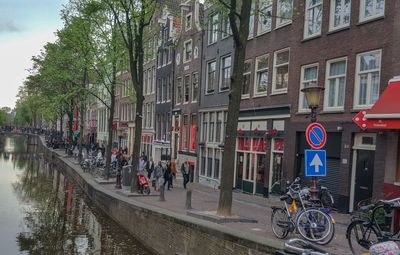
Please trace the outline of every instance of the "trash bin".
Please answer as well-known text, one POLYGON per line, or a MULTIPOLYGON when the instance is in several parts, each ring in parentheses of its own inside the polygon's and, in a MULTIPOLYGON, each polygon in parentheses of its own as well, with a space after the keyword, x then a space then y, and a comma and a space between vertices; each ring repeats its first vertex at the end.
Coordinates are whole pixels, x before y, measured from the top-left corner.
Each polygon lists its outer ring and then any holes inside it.
POLYGON ((127 165, 122 168, 122 185, 124 189, 129 189, 129 188, 131 184, 132 169, 132 165, 127 165))

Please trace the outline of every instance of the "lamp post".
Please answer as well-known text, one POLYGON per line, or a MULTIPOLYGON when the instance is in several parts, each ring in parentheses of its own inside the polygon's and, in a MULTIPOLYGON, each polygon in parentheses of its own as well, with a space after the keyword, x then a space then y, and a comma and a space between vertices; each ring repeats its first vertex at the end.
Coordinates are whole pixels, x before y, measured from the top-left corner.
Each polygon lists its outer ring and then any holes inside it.
MULTIPOLYGON (((311 82, 309 85, 301 90, 304 94, 306 98, 309 109, 310 107, 311 113, 311 122, 313 123, 317 121, 317 109, 318 109, 321 96, 322 92, 325 88, 320 86, 315 82, 311 82)), ((312 177, 312 184, 310 188, 311 199, 315 201, 318 200, 319 189, 318 189, 316 176, 312 177)))

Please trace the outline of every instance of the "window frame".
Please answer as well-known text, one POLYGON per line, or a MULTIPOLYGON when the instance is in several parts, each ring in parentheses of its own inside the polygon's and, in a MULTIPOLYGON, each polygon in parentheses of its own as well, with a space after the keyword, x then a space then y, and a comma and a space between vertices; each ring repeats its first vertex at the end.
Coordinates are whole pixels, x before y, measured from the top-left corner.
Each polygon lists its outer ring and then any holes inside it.
POLYGON ((180 99, 179 97, 179 87, 181 87, 181 92, 182 90, 183 78, 181 77, 177 77, 176 88, 177 86, 176 93, 175 105, 181 105, 182 103, 183 102, 178 100, 180 99))
POLYGON ((262 12, 261 8, 262 2, 267 2, 269 1, 270 4, 265 6, 264 10, 265 9, 266 10, 270 9, 271 14, 272 14, 273 4, 273 0, 263 0, 259 0, 258 5, 257 26, 257 36, 259 36, 267 33, 271 31, 272 29, 272 15, 269 17, 270 21, 270 27, 262 32, 260 28, 261 26, 262 25, 260 21, 263 15, 262 16, 262 12))
POLYGON ((208 31, 207 45, 211 45, 216 43, 218 40, 218 32, 219 14, 218 12, 214 12, 214 13, 209 14, 208 19, 208 31), (214 23, 214 17, 216 17, 216 21, 214 23), (215 36, 217 38, 214 38, 214 34, 215 36), (215 32, 214 29, 214 28, 216 28, 215 32), (211 40, 212 39, 214 40, 211 40))
MULTIPOLYGON (((341 23, 337 26, 336 27, 334 26, 335 18, 336 1, 332 0, 330 2, 329 21, 329 31, 335 31, 340 29, 345 28, 350 26, 351 18, 351 1, 353 0, 348 0, 350 1, 349 16, 349 21, 348 23, 344 23, 345 12, 343 10, 345 9, 340 9, 342 10, 340 18, 341 23)), ((341 6, 343 7, 345 3, 346 0, 341 0, 341 6)))
POLYGON ((193 18, 192 16, 192 12, 189 12, 189 13, 185 15, 185 31, 189 31, 192 27, 192 18, 193 18), (188 25, 188 17, 190 17, 189 27, 188 25))
POLYGON ((200 80, 199 73, 197 72, 193 72, 191 76, 192 76, 191 81, 191 87, 192 87, 190 95, 191 97, 191 102, 193 103, 198 102, 199 92, 199 84, 200 80), (195 99, 193 94, 195 90, 194 89, 194 82, 195 80, 194 77, 197 76, 197 95, 195 99))
MULTIPOLYGON (((325 1, 321 0, 320 4, 316 5, 314 5, 310 8, 308 8, 308 2, 312 0, 306 0, 305 5, 304 24, 304 31, 303 38, 306 39, 307 39, 319 36, 322 34, 323 20, 323 9, 324 7, 323 2, 325 1), (309 14, 308 10, 316 8, 320 5, 321 5, 321 24, 320 31, 317 33, 314 32, 314 29, 313 32, 315 33, 311 34, 308 34, 308 14, 309 14)), ((313 28, 315 25, 313 21, 313 23, 313 28)))
MULTIPOLYGON (((371 103, 363 105, 358 104, 359 99, 360 87, 360 77, 359 79, 360 73, 371 73, 377 71, 378 71, 379 75, 379 89, 380 89, 381 82, 382 58, 382 49, 376 49, 374 50, 369 51, 365 52, 362 52, 356 55, 356 64, 355 77, 354 92, 354 96, 353 109, 367 109, 371 108, 374 104, 375 103, 371 103), (359 70, 360 68, 361 56, 370 54, 372 53, 379 53, 379 64, 380 62, 379 71, 378 69, 368 70, 367 72, 365 71, 360 72, 359 70)), ((367 84, 367 100, 370 100, 371 92, 371 88, 369 87, 373 85, 371 83, 367 84)), ((378 93, 378 97, 379 99, 379 95, 378 93)), ((380 92, 379 90, 377 91, 380 92)))
POLYGON ((215 88, 217 80, 217 63, 216 59, 214 59, 209 61, 208 61, 206 65, 206 88, 205 86, 206 92, 205 90, 206 95, 211 94, 213 94, 215 92, 215 88), (210 75, 209 68, 211 63, 214 63, 215 66, 214 71, 214 83, 212 88, 210 90, 209 85, 209 73, 210 75))
POLYGON ((248 63, 250 63, 250 68, 248 72, 244 72, 243 75, 243 82, 245 81, 244 78, 245 80, 244 76, 248 75, 249 77, 249 85, 248 92, 247 94, 243 94, 243 89, 241 93, 241 97, 242 99, 246 99, 250 98, 250 93, 251 79, 251 75, 253 59, 247 59, 246 61, 245 59, 245 64, 248 63))
POLYGON ((360 0, 360 6, 359 21, 360 23, 375 19, 380 17, 384 17, 385 16, 386 0, 384 0, 384 3, 383 12, 379 14, 376 14, 376 4, 378 0, 372 0, 374 1, 373 4, 375 8, 374 10, 375 14, 368 17, 365 17, 365 8, 366 0, 360 0))
POLYGON ((274 52, 273 67, 272 82, 271 87, 271 91, 270 95, 273 95, 284 94, 288 93, 289 81, 290 69, 290 65, 291 49, 290 47, 286 47, 288 48, 281 49, 274 52), (288 67, 288 85, 286 88, 280 89, 276 89, 276 80, 277 72, 276 72, 278 67, 285 66, 283 65, 287 65, 288 67), (287 64, 283 64, 277 65, 276 62, 278 53, 279 54, 284 52, 287 51, 289 52, 289 56, 287 64))
MULTIPOLYGON (((347 56, 343 57, 327 60, 326 65, 325 82, 325 86, 323 110, 327 112, 332 111, 343 111, 346 98, 346 92, 345 94, 346 88, 347 71, 348 65, 348 60, 347 56), (329 106, 329 81, 332 79, 338 80, 336 79, 342 78, 340 77, 344 77, 344 97, 343 106, 329 106), (334 63, 338 62, 342 62, 343 60, 345 63, 345 70, 344 74, 331 76, 330 75, 331 64, 334 63)), ((336 96, 336 89, 335 91, 335 100, 336 102, 338 98, 336 96)))
POLYGON ((277 11, 276 18, 275 23, 276 21, 275 29, 286 26, 292 24, 293 18, 293 0, 289 0, 291 1, 291 15, 290 19, 286 19, 289 21, 283 22, 280 20, 287 20, 282 18, 281 19, 280 7, 280 2, 286 0, 277 0, 277 7, 276 5, 277 11))
POLYGON ((253 85, 253 97, 258 97, 267 96, 268 94, 268 86, 270 74, 269 69, 270 61, 270 57, 268 53, 256 57, 255 60, 254 78, 253 85), (264 92, 257 92, 258 86, 258 72, 260 72, 265 71, 266 69, 268 73, 267 90, 264 92), (268 66, 265 68, 258 70, 258 59, 262 58, 263 57, 267 57, 268 61, 268 66))
POLYGON ((304 65, 301 66, 301 73, 299 91, 298 110, 299 114, 300 113, 310 112, 310 110, 307 106, 307 109, 304 109, 303 106, 305 98, 305 96, 303 92, 301 91, 304 87, 304 83, 307 82, 312 82, 314 81, 318 83, 319 73, 319 63, 317 62, 313 63, 304 65), (305 81, 304 78, 304 73, 307 68, 311 68, 313 67, 317 67, 317 72, 315 80, 311 80, 305 81))
POLYGON ((188 104, 190 101, 190 94, 191 78, 191 74, 186 74, 183 79, 183 104, 188 104), (186 92, 188 93, 188 99, 186 102, 186 92), (186 78, 188 82, 187 86, 187 89, 186 88, 186 78), (185 90, 189 90, 187 91, 185 90))
POLYGON ((223 92, 228 91, 231 87, 231 79, 230 81, 232 74, 232 55, 228 54, 229 55, 225 55, 220 58, 219 79, 219 83, 218 81, 219 87, 219 92, 223 92), (229 87, 222 87, 222 81, 225 80, 225 77, 223 77, 225 74, 225 69, 227 69, 229 68, 229 87), (223 64, 224 64, 224 60, 228 59, 229 57, 230 59, 230 63, 229 67, 225 67, 223 64))
POLYGON ((193 44, 192 39, 191 39, 184 41, 184 53, 183 62, 184 64, 190 62, 192 60, 193 54, 193 44), (188 44, 190 43, 191 50, 190 53, 189 59, 187 59, 187 44, 188 44))

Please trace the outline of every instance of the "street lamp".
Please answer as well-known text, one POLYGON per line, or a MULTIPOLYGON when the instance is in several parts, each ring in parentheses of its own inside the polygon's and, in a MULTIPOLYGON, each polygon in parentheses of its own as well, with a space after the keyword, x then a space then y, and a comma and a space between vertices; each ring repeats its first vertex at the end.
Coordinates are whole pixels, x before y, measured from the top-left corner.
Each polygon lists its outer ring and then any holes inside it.
MULTIPOLYGON (((309 86, 306 87, 301 90, 304 94, 307 101, 308 107, 310 108, 311 112, 311 122, 313 123, 317 121, 317 111, 322 93, 324 89, 325 88, 320 86, 315 82, 311 82, 309 86)), ((312 184, 310 188, 311 199, 316 202, 318 199, 319 190, 317 185, 317 181, 316 176, 312 177, 312 184)))
POLYGON ((321 93, 324 89, 325 88, 320 86, 315 82, 311 82, 309 86, 306 87, 301 90, 305 95, 307 102, 308 106, 311 110, 311 122, 316 122, 317 118, 317 111, 322 93, 321 93))

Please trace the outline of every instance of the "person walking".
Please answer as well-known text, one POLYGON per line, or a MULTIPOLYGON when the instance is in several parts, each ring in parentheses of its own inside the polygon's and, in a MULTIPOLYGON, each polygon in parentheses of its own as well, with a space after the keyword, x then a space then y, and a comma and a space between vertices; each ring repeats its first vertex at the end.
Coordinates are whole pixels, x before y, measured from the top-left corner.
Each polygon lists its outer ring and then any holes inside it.
POLYGON ((155 191, 159 191, 160 185, 160 180, 163 174, 163 169, 161 163, 161 161, 159 161, 157 165, 154 169, 153 174, 153 178, 154 178, 156 183, 155 187, 155 191))
POLYGON ((167 190, 168 189, 169 191, 172 185, 172 176, 171 165, 169 161, 168 161, 166 165, 166 167, 164 173, 164 185, 163 183, 164 187, 168 182, 167 190))
POLYGON ((148 173, 148 178, 150 179, 154 170, 154 163, 152 158, 151 157, 149 161, 147 161, 146 165, 146 169, 148 173))
POLYGON ((187 160, 183 163, 182 163, 181 167, 181 171, 183 178, 183 184, 185 190, 186 188, 186 186, 189 181, 189 165, 187 160))

